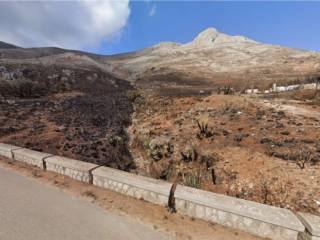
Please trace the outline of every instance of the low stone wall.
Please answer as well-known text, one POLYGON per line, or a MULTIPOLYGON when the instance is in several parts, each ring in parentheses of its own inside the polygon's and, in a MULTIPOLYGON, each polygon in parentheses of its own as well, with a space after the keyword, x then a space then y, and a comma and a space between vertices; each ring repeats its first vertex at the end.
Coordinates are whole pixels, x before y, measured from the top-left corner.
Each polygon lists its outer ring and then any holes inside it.
POLYGON ((303 213, 299 212, 297 215, 306 228, 306 231, 302 233, 300 233, 299 240, 320 240, 320 217, 311 214, 303 213))
POLYGON ((12 151, 16 149, 21 149, 21 147, 19 147, 15 146, 2 143, 0 143, 0 155, 8 158, 13 158, 13 154, 12 151))
POLYGON ((40 168, 45 169, 45 167, 44 160, 49 157, 53 155, 51 154, 45 153, 31 150, 24 148, 20 148, 18 149, 14 149, 12 150, 13 158, 18 161, 24 162, 31 165, 36 166, 40 168))
POLYGON ((303 232, 305 228, 304 227, 299 220, 291 211, 249 201, 218 194, 178 185, 175 192, 175 201, 177 212, 183 212, 190 216, 198 218, 248 232, 254 235, 277 240, 290 240, 297 239, 299 232, 303 232))
POLYGON ((97 186, 113 190, 114 191, 140 199, 143 199, 150 202, 162 205, 164 206, 168 204, 169 196, 170 194, 171 184, 167 182, 150 178, 144 177, 110 168, 106 167, 101 167, 96 169, 92 171, 93 177, 93 184, 97 186))
POLYGON ((210 192, 178 185, 174 191, 174 195, 170 194, 172 184, 167 182, 137 175, 72 159, 35 151, 6 144, 0 143, 0 155, 9 158, 17 160, 68 176, 77 180, 105 188, 130 196, 165 206, 168 205, 169 198, 175 202, 175 207, 178 212, 186 214, 193 217, 220 224, 247 232, 257 236, 264 237, 276 240, 320 240, 320 218, 309 214, 299 213, 297 217, 289 210, 274 207, 210 192))
POLYGON ((92 170, 97 168, 100 166, 95 164, 94 164, 76 160, 68 158, 56 156, 51 156, 53 157, 50 157, 45 160, 46 168, 47 170, 59 173, 60 174, 65 175, 77 180, 88 183, 92 183, 92 170))

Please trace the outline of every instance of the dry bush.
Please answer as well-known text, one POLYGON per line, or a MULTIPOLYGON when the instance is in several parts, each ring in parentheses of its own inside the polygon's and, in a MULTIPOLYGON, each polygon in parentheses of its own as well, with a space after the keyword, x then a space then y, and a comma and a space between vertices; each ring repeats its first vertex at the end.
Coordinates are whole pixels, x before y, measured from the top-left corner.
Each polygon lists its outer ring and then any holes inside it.
POLYGON ((219 153, 214 152, 210 153, 206 152, 206 153, 201 154, 200 158, 200 162, 203 166, 204 164, 206 168, 209 169, 215 165, 218 162, 224 159, 223 158, 223 157, 218 154, 219 153))
POLYGON ((190 172, 184 176, 184 185, 194 188, 196 188, 200 189, 201 187, 201 175, 200 171, 192 171, 194 172, 190 172))
POLYGON ((199 122, 197 119, 197 124, 199 129, 199 133, 197 134, 198 138, 202 138, 203 137, 208 138, 213 136, 213 133, 211 129, 209 129, 208 124, 208 122, 204 121, 199 122))
POLYGON ((197 160, 198 154, 194 146, 188 145, 185 149, 185 150, 180 153, 183 161, 187 162, 191 162, 197 160))
POLYGON ((93 198, 91 199, 96 199, 97 197, 94 192, 90 190, 87 190, 83 192, 82 195, 86 197, 93 198))
POLYGON ((267 204, 268 202, 269 197, 272 193, 271 188, 271 184, 272 184, 271 180, 266 177, 261 171, 259 174, 260 175, 259 184, 261 194, 261 198, 262 198, 264 204, 267 204))
POLYGON ((218 94, 224 93, 222 94, 226 95, 233 95, 235 94, 235 90, 230 86, 223 86, 225 87, 218 88, 218 94))
POLYGON ((159 179, 168 180, 172 177, 174 176, 174 172, 173 165, 171 162, 167 167, 163 169, 159 177, 161 178, 159 179))
POLYGON ((236 103, 231 102, 227 102, 225 103, 219 108, 218 112, 223 115, 226 114, 235 114, 239 112, 244 108, 244 104, 240 102, 236 103))
POLYGON ((134 102, 137 98, 141 97, 141 93, 140 95, 139 91, 135 90, 130 90, 127 92, 127 96, 130 101, 134 102))
POLYGON ((181 182, 183 185, 195 188, 201 188, 201 180, 203 177, 201 166, 195 167, 183 162, 179 162, 176 166, 175 164, 175 175, 178 176, 179 182, 181 182))
POLYGON ((312 158, 312 152, 308 149, 304 147, 301 146, 300 145, 295 153, 295 161, 297 165, 298 165, 300 169, 304 169, 306 164, 311 162, 312 158))
POLYGON ((196 120, 198 128, 199 132, 198 130, 197 137, 200 139, 204 138, 202 137, 209 138, 213 136, 213 129, 209 126, 210 116, 211 115, 204 114, 206 115, 203 115, 196 120))
POLYGON ((149 157, 151 157, 153 160, 158 161, 162 159, 164 157, 169 157, 173 154, 174 150, 174 146, 170 141, 169 139, 161 137, 153 138, 153 139, 149 136, 144 136, 140 142, 140 144, 149 157))

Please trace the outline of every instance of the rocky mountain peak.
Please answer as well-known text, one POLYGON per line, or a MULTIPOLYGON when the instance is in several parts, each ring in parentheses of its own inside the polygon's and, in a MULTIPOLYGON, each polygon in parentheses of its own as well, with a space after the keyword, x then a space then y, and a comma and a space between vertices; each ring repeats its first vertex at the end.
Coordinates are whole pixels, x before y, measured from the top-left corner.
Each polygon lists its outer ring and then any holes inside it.
POLYGON ((209 28, 203 31, 194 39, 193 43, 202 44, 210 44, 214 42, 217 37, 218 37, 219 33, 215 28, 209 28))
POLYGON ((234 44, 238 43, 242 43, 246 42, 251 43, 256 43, 256 42, 243 36, 232 36, 222 33, 218 32, 215 28, 208 28, 202 32, 189 44, 187 45, 191 45, 194 47, 208 47, 221 44, 230 43, 234 44))

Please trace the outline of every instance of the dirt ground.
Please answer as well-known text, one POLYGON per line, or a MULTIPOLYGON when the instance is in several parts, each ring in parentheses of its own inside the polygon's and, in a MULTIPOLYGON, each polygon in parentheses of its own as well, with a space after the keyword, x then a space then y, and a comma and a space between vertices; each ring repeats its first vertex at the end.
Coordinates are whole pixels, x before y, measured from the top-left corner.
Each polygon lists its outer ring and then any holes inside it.
MULTIPOLYGON (((55 65, 47 66, 28 64, 19 65, 6 63, 6 74, 17 76, 24 76, 15 80, 17 85, 22 79, 27 78, 34 84, 41 84, 45 94, 37 97, 33 96, 25 97, 10 96, 0 97, 0 141, 49 153, 61 155, 124 170, 134 169, 134 164, 127 147, 127 136, 125 130, 131 123, 131 116, 133 109, 132 103, 127 94, 134 89, 127 81, 118 79, 98 69, 70 68, 55 65)), ((21 92, 26 88, 20 87, 21 92)))
POLYGON ((319 214, 320 200, 320 106, 314 100, 314 92, 285 93, 261 98, 250 98, 246 96, 215 95, 209 87, 205 92, 203 84, 183 86, 171 86, 149 89, 147 84, 140 92, 128 82, 114 77, 97 69, 67 68, 60 66, 41 67, 31 64, 6 64, 7 73, 26 77, 36 83, 42 83, 46 90, 46 95, 26 98, 2 98, 0 102, 0 141, 11 144, 107 166, 173 182, 178 181, 184 185, 277 206, 319 214))
POLYGON ((180 183, 190 186, 272 205, 291 209, 295 211, 303 211, 320 214, 320 120, 318 116, 320 108, 316 106, 295 106, 290 103, 291 108, 281 106, 272 100, 267 100, 238 96, 223 96, 225 95, 164 97, 153 95, 143 96, 136 104, 133 123, 129 130, 131 138, 131 150, 134 157, 138 173, 171 181, 178 179, 180 183), (291 109, 304 109, 308 114, 304 112, 292 113, 291 109))
POLYGON ((84 183, 76 181, 68 177, 47 171, 43 171, 38 168, 4 158, 0 158, 0 167, 6 168, 15 171, 24 176, 34 178, 43 183, 55 186, 59 188, 67 193, 92 202, 103 208, 107 211, 111 211, 121 215, 126 215, 134 218, 144 223, 149 224, 155 229, 166 232, 173 235, 178 240, 205 240, 209 239, 218 240, 229 240, 233 239, 246 240, 257 240, 262 238, 255 237, 243 232, 224 227, 216 224, 206 222, 174 213, 170 213, 163 207, 159 206, 140 200, 128 197, 115 192, 100 188, 84 183))

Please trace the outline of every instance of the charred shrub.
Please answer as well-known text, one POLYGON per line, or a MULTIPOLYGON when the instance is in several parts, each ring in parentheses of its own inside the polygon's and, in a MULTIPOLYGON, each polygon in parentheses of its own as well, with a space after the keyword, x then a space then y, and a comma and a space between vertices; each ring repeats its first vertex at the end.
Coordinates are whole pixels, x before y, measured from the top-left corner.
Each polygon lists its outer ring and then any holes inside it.
POLYGON ((235 93, 234 89, 230 86, 225 86, 218 89, 218 94, 224 93, 222 94, 226 95, 234 95, 235 93))
POLYGON ((184 151, 181 152, 181 156, 183 161, 188 162, 194 161, 197 160, 198 154, 196 150, 193 146, 187 146, 184 151))
POLYGON ((12 97, 19 98, 41 97, 47 94, 47 90, 45 86, 42 84, 23 78, 19 79, 9 80, 0 80, 0 95, 4 98, 12 97))

